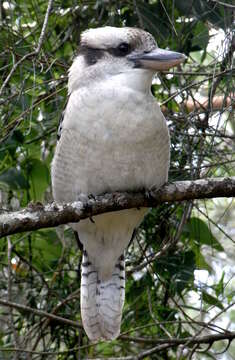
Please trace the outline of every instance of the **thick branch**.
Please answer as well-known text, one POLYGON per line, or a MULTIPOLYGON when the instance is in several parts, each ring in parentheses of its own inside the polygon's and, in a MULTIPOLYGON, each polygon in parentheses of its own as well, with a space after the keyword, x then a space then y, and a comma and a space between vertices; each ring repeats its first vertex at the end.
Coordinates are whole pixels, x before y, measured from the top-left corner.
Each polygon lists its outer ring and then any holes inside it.
POLYGON ((203 179, 192 181, 179 181, 164 185, 161 189, 147 193, 142 192, 134 193, 129 192, 106 194, 89 198, 82 198, 75 202, 67 204, 58 204, 54 203, 43 206, 42 204, 31 204, 26 208, 20 211, 4 213, 0 215, 0 237, 21 232, 56 226, 74 222, 103 213, 133 208, 148 207, 154 207, 165 202, 171 203, 197 199, 223 197, 231 197, 235 196, 235 176, 228 178, 217 178, 203 179))

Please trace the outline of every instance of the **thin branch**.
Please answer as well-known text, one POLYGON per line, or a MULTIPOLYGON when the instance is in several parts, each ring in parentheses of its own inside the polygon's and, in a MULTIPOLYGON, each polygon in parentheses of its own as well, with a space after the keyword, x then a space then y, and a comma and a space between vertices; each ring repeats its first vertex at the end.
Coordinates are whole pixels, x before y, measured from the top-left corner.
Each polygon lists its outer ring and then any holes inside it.
POLYGON ((29 113, 30 112, 41 103, 44 101, 48 100, 48 99, 53 97, 64 89, 65 88, 62 88, 57 90, 52 93, 47 94, 44 96, 40 96, 39 99, 35 101, 32 105, 25 110, 18 116, 10 122, 4 130, 5 132, 1 138, 0 140, 0 144, 3 143, 13 130, 15 130, 18 125, 23 121, 25 115, 29 113))
POLYGON ((84 199, 79 199, 75 202, 66 204, 60 204, 52 203, 44 206, 39 203, 35 204, 31 204, 26 208, 22 210, 14 212, 4 213, 0 215, 0 237, 26 231, 31 231, 43 228, 54 227, 63 224, 79 221, 99 214, 133 208, 148 207, 154 207, 165 202, 170 203, 196 199, 223 197, 231 197, 235 196, 235 176, 228 178, 215 178, 203 179, 192 181, 178 181, 173 183, 169 183, 157 190, 153 190, 149 192, 145 192, 132 193, 128 192, 118 193, 109 193, 91 198, 84 199))
POLYGON ((212 1, 223 6, 233 10, 235 9, 235 5, 230 4, 217 0, 210 0, 212 1))
POLYGON ((231 76, 235 70, 235 68, 234 68, 223 71, 217 74, 214 74, 210 76, 207 78, 200 80, 202 81, 193 82, 187 85, 178 91, 174 92, 171 96, 161 103, 161 106, 164 105, 174 98, 178 95, 187 90, 191 88, 202 84, 207 81, 211 80, 219 76, 225 75, 226 74, 231 73, 231 76))
POLYGON ((49 0, 43 24, 41 31, 40 37, 39 38, 38 45, 35 51, 36 56, 38 54, 39 54, 40 51, 45 37, 47 24, 48 24, 49 16, 50 13, 52 8, 53 2, 53 0, 49 0))
MULTIPOLYGON (((145 344, 150 343, 154 343, 159 345, 142 352, 137 355, 124 357, 107 358, 107 360, 140 360, 148 356, 166 349, 172 347, 178 346, 186 343, 191 345, 210 344, 217 341, 226 340, 231 341, 235 339, 235 332, 226 333, 222 334, 213 334, 192 338, 180 338, 162 339, 156 338, 158 339, 144 338, 133 338, 121 336, 122 340, 125 340, 134 342, 145 343, 145 344)), ((95 360, 101 360, 100 358, 95 360)), ((85 359, 88 360, 90 359, 85 359)))
MULTIPOLYGON (((189 344, 193 344, 197 343, 193 341, 196 339, 198 339, 199 336, 204 329, 202 328, 198 330, 194 336, 193 336, 185 342, 183 347, 181 349, 181 354, 183 354, 183 348, 187 347, 189 344)), ((223 309, 208 321, 207 324, 208 325, 212 323, 214 321, 224 313, 226 313, 229 309, 235 305, 235 302, 231 302, 227 307, 223 309)), ((227 335, 225 339, 229 340, 231 342, 235 337, 235 336, 230 337, 229 334, 231 334, 231 332, 228 333, 226 332, 227 335)), ((225 335, 223 334, 215 334, 218 336, 225 335)), ((207 343, 211 343, 211 341, 207 341, 207 343)), ((210 336, 209 334, 208 336, 210 336)))
MULTIPOLYGON (((69 295, 66 299, 62 300, 59 304, 57 304, 51 312, 50 314, 54 314, 53 315, 63 306, 68 302, 72 301, 73 299, 77 299, 78 295, 79 292, 80 294, 80 289, 79 289, 74 292, 74 293, 69 295)), ((40 332, 37 337, 32 348, 32 350, 36 350, 37 346, 41 339, 41 336, 43 332, 51 322, 51 318, 47 317, 40 323, 40 332)))
POLYGON ((14 64, 11 70, 6 78, 3 83, 0 89, 0 97, 2 94, 4 89, 10 80, 13 74, 19 65, 23 62, 28 58, 34 55, 35 55, 35 51, 28 53, 23 56, 19 61, 14 64))
POLYGON ((48 24, 49 16, 53 4, 53 0, 49 0, 46 13, 44 19, 43 25, 41 31, 38 43, 38 45, 35 50, 31 52, 24 55, 19 61, 14 64, 11 70, 6 78, 3 83, 0 89, 0 97, 2 94, 4 89, 10 80, 13 74, 20 64, 30 57, 38 55, 41 49, 45 36, 47 24, 48 24))
POLYGON ((141 13, 139 10, 137 3, 137 1, 135 0, 133 0, 133 4, 135 8, 136 14, 137 14, 140 28, 144 29, 144 23, 142 18, 141 13))
POLYGON ((17 255, 17 257, 29 267, 31 266, 33 271, 35 272, 37 276, 41 278, 43 284, 46 286, 47 290, 49 290, 49 288, 48 284, 45 279, 42 273, 40 273, 40 271, 32 264, 30 264, 29 260, 22 256, 14 247, 13 245, 12 250, 13 253, 17 255))
POLYGON ((45 317, 57 322, 64 324, 69 325, 73 327, 82 329, 82 326, 78 323, 74 321, 49 313, 45 311, 32 308, 28 306, 12 302, 6 300, 0 299, 0 305, 2 305, 8 307, 17 309, 20 311, 34 314, 41 317, 45 317))
POLYGON ((197 344, 195 343, 205 344, 210 343, 214 341, 227 340, 231 340, 235 339, 235 332, 225 331, 224 333, 214 334, 210 334, 202 336, 193 337, 177 338, 169 338, 165 339, 161 338, 141 337, 134 337, 123 335, 119 338, 125 341, 129 341, 138 343, 153 344, 166 344, 166 343, 174 345, 181 345, 186 343, 191 344, 197 344))
MULTIPOLYGON (((178 227, 177 232, 173 239, 169 240, 165 243, 162 244, 162 246, 158 252, 151 254, 148 256, 144 256, 145 260, 133 268, 130 268, 132 269, 126 271, 127 275, 129 275, 139 271, 146 267, 148 265, 154 262, 158 259, 165 255, 166 253, 176 245, 182 232, 183 226, 188 218, 191 212, 192 208, 192 204, 191 202, 187 204, 182 217, 180 223, 178 227)), ((128 264, 125 265, 128 267, 128 264)))
MULTIPOLYGON (((133 343, 154 344, 158 345, 143 352, 136 356, 119 357, 111 358, 107 358, 107 360, 132 360, 141 359, 145 356, 152 354, 163 349, 180 345, 190 342, 192 345, 196 344, 200 345, 201 344, 211 344, 214 342, 224 340, 233 341, 235 338, 235 332, 224 331, 224 333, 216 334, 211 334, 194 338, 188 338, 190 337, 182 338, 173 338, 169 339, 169 338, 164 339, 145 337, 133 337, 122 335, 118 338, 123 341, 128 341, 133 343)), ((71 352, 79 348, 70 349, 64 351, 56 352, 46 352, 32 351, 14 348, 1 348, 0 351, 12 352, 16 351, 34 354, 49 355, 63 354, 71 352)), ((93 346, 97 344, 97 342, 88 345, 88 347, 93 346)), ((86 346, 81 346, 80 348, 87 348, 87 344, 86 346)), ((97 357, 96 360, 100 360, 97 357)))

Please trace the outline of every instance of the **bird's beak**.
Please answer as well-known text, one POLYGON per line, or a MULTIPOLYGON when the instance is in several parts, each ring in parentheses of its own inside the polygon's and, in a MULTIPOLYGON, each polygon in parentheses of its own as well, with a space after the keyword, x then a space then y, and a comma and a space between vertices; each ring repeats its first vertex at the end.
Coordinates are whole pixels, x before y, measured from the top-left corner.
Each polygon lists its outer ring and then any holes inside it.
POLYGON ((166 50, 158 48, 156 48, 152 50, 153 51, 142 53, 134 53, 130 54, 127 58, 132 61, 136 64, 136 67, 139 67, 149 69, 156 71, 168 70, 168 69, 177 65, 181 63, 186 59, 185 55, 180 53, 166 50))

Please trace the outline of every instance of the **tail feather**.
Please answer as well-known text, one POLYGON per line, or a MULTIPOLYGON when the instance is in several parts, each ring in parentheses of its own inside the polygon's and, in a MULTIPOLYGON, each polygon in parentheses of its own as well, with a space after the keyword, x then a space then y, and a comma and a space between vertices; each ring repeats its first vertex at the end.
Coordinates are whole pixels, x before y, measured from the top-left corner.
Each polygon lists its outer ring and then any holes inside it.
POLYGON ((92 264, 86 251, 84 251, 82 265, 81 290, 81 310, 83 325, 88 336, 92 341, 96 341, 100 339, 113 340, 119 335, 122 315, 122 309, 124 304, 125 292, 125 277, 124 256, 121 256, 116 264, 110 279, 104 281, 100 279, 99 272, 92 264))

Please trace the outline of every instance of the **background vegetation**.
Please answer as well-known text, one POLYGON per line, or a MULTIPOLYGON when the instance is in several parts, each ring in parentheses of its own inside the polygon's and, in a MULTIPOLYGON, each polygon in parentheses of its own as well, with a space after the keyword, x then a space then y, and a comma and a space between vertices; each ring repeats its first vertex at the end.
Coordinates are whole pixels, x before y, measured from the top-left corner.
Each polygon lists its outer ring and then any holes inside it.
MULTIPOLYGON (((0 202, 2 210, 8 211, 24 207, 31 201, 47 202, 51 200, 50 166, 56 142, 57 125, 66 101, 67 71, 76 52, 81 32, 87 28, 107 25, 140 27, 152 33, 160 47, 182 52, 188 56, 186 63, 172 71, 159 74, 153 82, 152 91, 167 118, 172 139, 170 181, 234 175, 234 143, 235 135, 234 108, 233 55, 235 40, 232 26, 234 19, 234 7, 230 1, 205 0, 93 1, 57 0, 53 1, 17 0, 0 1, 0 202)), ((235 346, 226 340, 214 342, 215 335, 230 339, 230 332, 235 331, 234 223, 235 207, 230 198, 205 201, 190 201, 183 204, 165 205, 152 210, 146 218, 136 238, 127 251, 127 270, 126 299, 123 316, 122 333, 118 340, 108 343, 90 344, 81 326, 79 298, 81 255, 71 230, 64 227, 14 235, 0 240, 0 299, 24 305, 30 308, 0 306, 0 359, 82 359, 86 358, 155 359, 234 359, 235 346), (199 340, 208 335, 210 341, 199 340), (63 322, 65 318, 71 320, 70 324, 63 322), (50 313, 60 317, 51 319, 50 313)))

